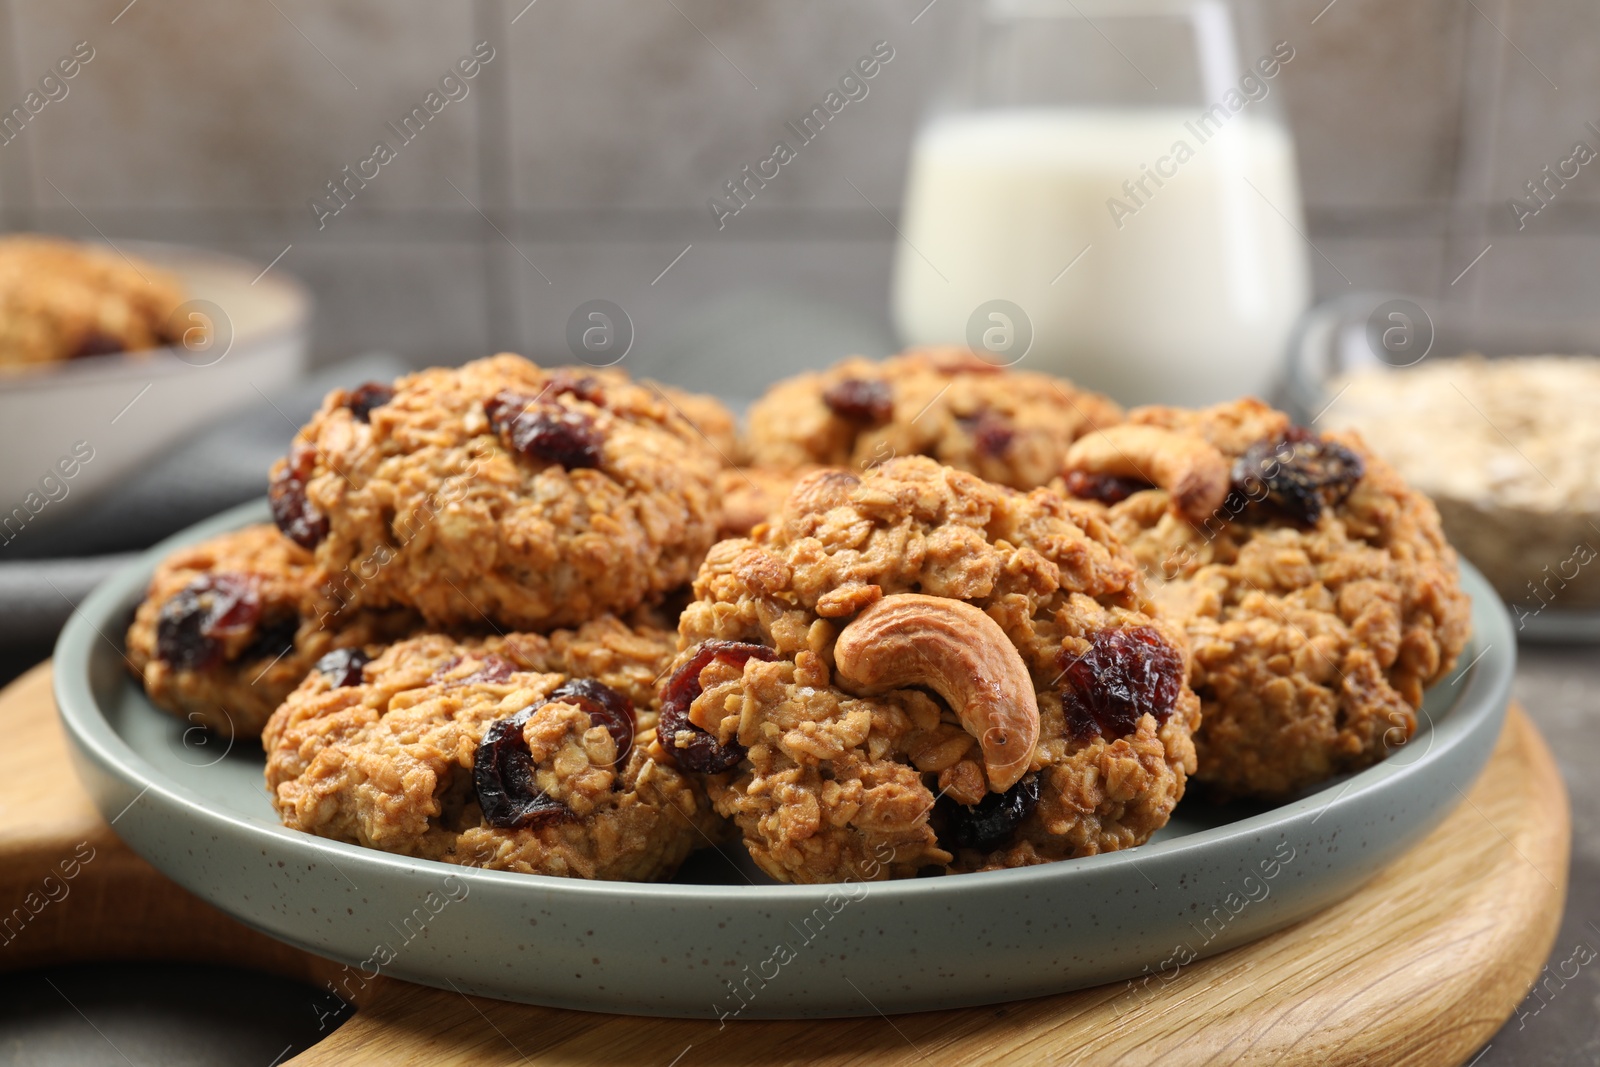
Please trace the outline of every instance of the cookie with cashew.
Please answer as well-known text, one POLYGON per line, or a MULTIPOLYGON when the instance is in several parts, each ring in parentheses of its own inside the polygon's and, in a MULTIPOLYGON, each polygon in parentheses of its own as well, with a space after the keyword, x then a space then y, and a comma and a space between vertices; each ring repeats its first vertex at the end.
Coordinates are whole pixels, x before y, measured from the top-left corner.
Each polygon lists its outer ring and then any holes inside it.
POLYGON ((1195 764, 1190 734, 1198 723, 1198 699, 1187 685, 1183 637, 1145 597, 1137 568, 1094 509, 1049 490, 1020 493, 919 456, 891 460, 863 474, 828 468, 801 478, 774 519, 713 548, 695 583, 695 598, 679 621, 679 654, 663 688, 656 744, 661 759, 704 778, 717 811, 735 822, 753 859, 775 879, 809 883, 1020 866, 1135 846, 1165 824, 1195 764))
POLYGON ((1375 762, 1413 736, 1424 689, 1449 673, 1469 636, 1470 608, 1460 585, 1456 554, 1445 541, 1435 507, 1351 434, 1319 434, 1293 425, 1287 416, 1252 398, 1200 410, 1152 407, 1130 411, 1127 423, 1081 440, 1069 454, 1063 490, 1099 503, 1110 526, 1129 547, 1149 579, 1152 594, 1185 626, 1194 659, 1192 682, 1203 701, 1203 724, 1195 739, 1200 766, 1196 777, 1219 794, 1279 797, 1375 762))
POLYGON ((672 655, 672 634, 605 617, 572 631, 465 639, 430 634, 399 642, 369 661, 363 657, 318 665, 274 714, 264 733, 267 789, 284 824, 294 829, 400 854, 494 869, 595 879, 657 880, 669 877, 690 851, 719 841, 723 830, 699 784, 649 753, 656 726, 655 680, 672 655))
POLYGON ((845 467, 861 472, 896 456, 923 455, 1013 488, 1032 489, 1058 476, 1067 448, 1087 431, 1117 423, 1122 411, 1113 401, 1057 377, 996 367, 965 348, 918 348, 881 362, 854 356, 827 370, 803 374, 778 383, 750 408, 748 449, 752 464, 778 470, 798 470, 817 464, 845 467))

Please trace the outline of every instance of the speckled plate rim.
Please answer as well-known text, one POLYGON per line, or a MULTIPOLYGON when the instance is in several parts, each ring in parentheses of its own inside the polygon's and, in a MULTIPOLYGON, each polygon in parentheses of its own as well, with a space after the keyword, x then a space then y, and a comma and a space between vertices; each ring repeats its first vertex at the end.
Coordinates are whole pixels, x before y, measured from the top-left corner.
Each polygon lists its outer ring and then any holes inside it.
MULTIPOLYGON (((205 796, 164 776, 117 735, 94 693, 90 673, 98 642, 105 641, 121 656, 120 631, 158 561, 176 548, 266 518, 264 500, 228 510, 157 545, 99 587, 78 607, 57 642, 53 684, 60 715, 79 764, 78 771, 109 822, 140 798, 150 794, 205 832, 236 838, 266 854, 301 862, 327 859, 336 867, 404 878, 420 872, 455 876, 501 897, 520 891, 562 904, 608 901, 625 905, 819 906, 831 891, 829 886, 776 885, 768 886, 611 883, 483 870, 406 857, 313 836, 211 805, 205 796)), ((1130 849, 1074 860, 1017 869, 873 884, 871 897, 886 907, 928 905, 953 896, 1002 894, 1060 896, 1064 884, 1137 871, 1161 861, 1167 869, 1204 869, 1207 853, 1232 846, 1241 849, 1272 839, 1316 837, 1315 822, 1357 807, 1400 779, 1441 760, 1475 779, 1497 738, 1509 696, 1517 649, 1508 616, 1481 576, 1464 564, 1462 578, 1472 596, 1475 633, 1470 662, 1450 683, 1462 688, 1440 723, 1426 721, 1409 746, 1377 765, 1270 810, 1217 827, 1130 849)), ((510 994, 498 985, 485 991, 557 1006, 682 1016, 683 1010, 631 1004, 626 1007, 510 994)), ((1455 799, 1433 797, 1425 814, 1378 850, 1418 839, 1455 806, 1455 799)), ((337 956, 316 936, 270 928, 236 912, 245 922, 310 950, 337 956)), ((1304 906, 1245 936, 1243 926, 1211 953, 1255 938, 1311 913, 1304 906)), ((963 995, 941 1002, 896 1004, 900 1011, 1004 999, 963 995)), ((856 1013, 847 1009, 779 1011, 779 1015, 856 1013)), ((1338 894, 1344 896, 1382 866, 1375 863, 1338 894)), ((431 976, 397 970, 404 977, 427 982, 431 976)), ((1338 899, 1323 893, 1319 907, 1338 899)))

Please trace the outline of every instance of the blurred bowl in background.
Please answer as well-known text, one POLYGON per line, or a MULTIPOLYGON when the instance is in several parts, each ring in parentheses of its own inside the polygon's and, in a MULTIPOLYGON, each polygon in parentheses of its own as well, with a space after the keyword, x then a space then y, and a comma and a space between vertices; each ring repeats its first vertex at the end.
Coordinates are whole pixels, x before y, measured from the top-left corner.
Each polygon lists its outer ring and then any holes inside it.
POLYGON ((1285 375, 1286 404, 1299 421, 1326 430, 1356 430, 1413 485, 1434 499, 1450 542, 1483 572, 1509 605, 1521 638, 1600 641, 1600 467, 1592 459, 1600 450, 1600 331, 1573 323, 1496 321, 1465 305, 1433 302, 1386 292, 1348 295, 1311 310, 1298 326, 1285 375))
POLYGON ((81 358, 0 379, 0 546, 17 536, 24 526, 54 526, 103 489, 136 472, 141 464, 198 428, 299 378, 304 371, 312 299, 302 285, 288 274, 224 254, 174 245, 127 241, 116 247, 178 275, 187 297, 176 313, 181 342, 171 347, 81 358))

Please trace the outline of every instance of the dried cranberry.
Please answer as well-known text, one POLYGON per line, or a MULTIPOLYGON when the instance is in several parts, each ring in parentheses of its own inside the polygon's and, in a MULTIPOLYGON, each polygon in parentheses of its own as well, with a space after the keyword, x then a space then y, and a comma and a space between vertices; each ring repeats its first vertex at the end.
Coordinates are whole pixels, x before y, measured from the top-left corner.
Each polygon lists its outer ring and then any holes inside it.
POLYGON ((875 380, 851 378, 843 380, 826 390, 823 395, 824 402, 835 414, 850 420, 876 425, 888 422, 893 415, 893 398, 891 390, 887 383, 875 380))
POLYGON ((1025 776, 1003 793, 988 793, 974 806, 961 805, 947 796, 941 797, 936 806, 944 827, 940 840, 947 840, 956 848, 990 851, 1007 844, 1016 829, 1037 805, 1040 793, 1037 772, 1025 776))
POLYGON ((1231 490, 1223 509, 1236 515, 1252 503, 1264 503, 1295 520, 1314 525, 1326 508, 1336 507, 1346 499, 1365 473, 1363 458, 1341 444, 1326 440, 1303 427, 1291 427, 1282 437, 1264 439, 1251 445, 1233 466, 1231 490))
POLYGON ((1108 474, 1079 471, 1068 471, 1064 478, 1065 488, 1068 494, 1077 498, 1095 500, 1107 505, 1119 503, 1133 494, 1153 487, 1149 482, 1108 474))
POLYGON ((486 821, 497 828, 511 829, 542 825, 572 816, 569 808, 538 790, 533 759, 521 731, 529 718, 547 703, 568 703, 587 713, 592 724, 606 727, 617 746, 616 766, 622 766, 631 750, 635 727, 633 703, 623 694, 592 679, 570 679, 538 702, 492 724, 476 751, 474 765, 474 786, 486 821))
MULTIPOLYGON (((475 671, 459 679, 452 680, 446 683, 453 686, 473 684, 497 684, 505 681, 518 670, 515 665, 501 656, 492 653, 482 657, 481 666, 475 671)), ((460 661, 457 660, 448 666, 452 668, 460 661)))
POLYGON ((590 416, 582 412, 569 410, 552 402, 503 389, 483 405, 492 428, 510 448, 534 460, 556 463, 567 469, 599 467, 601 462, 603 437, 590 416))
POLYGON ((387 404, 393 399, 394 393, 392 386, 376 382, 368 382, 345 394, 344 406, 350 410, 356 419, 364 423, 369 421, 370 413, 373 409, 387 404))
POLYGON ((236 657, 239 662, 247 662, 260 659, 278 659, 293 649, 301 618, 292 614, 278 616, 260 623, 252 640, 236 657))
POLYGON ((76 347, 67 358, 71 359, 84 358, 94 356, 120 353, 126 350, 125 345, 120 338, 92 329, 81 337, 76 347))
POLYGON ((658 734, 663 748, 682 769, 702 773, 718 773, 732 768, 744 758, 746 750, 736 742, 722 744, 711 734, 690 721, 688 713, 693 702, 703 691, 699 675, 713 660, 730 665, 741 665, 753 658, 771 662, 775 657, 774 650, 758 644, 721 640, 709 640, 702 643, 687 662, 674 673, 662 690, 662 705, 658 723, 658 734), (684 731, 690 732, 688 743, 679 748, 676 744, 676 735, 684 731))
POLYGON ((335 689, 361 684, 364 679, 363 668, 372 659, 361 648, 341 648, 329 652, 319 659, 315 665, 315 669, 324 675, 335 689))
POLYGON ((307 549, 314 549, 328 534, 328 520, 308 498, 306 488, 315 466, 315 450, 297 439, 292 446, 284 468, 273 478, 269 487, 269 502, 275 523, 286 537, 307 549))
POLYGON ((580 399, 598 406, 604 406, 604 393, 600 381, 591 375, 579 375, 566 370, 558 370, 553 373, 545 391, 546 395, 553 397, 561 395, 573 395, 580 399))
POLYGON ((241 575, 218 573, 197 578, 162 606, 157 623, 157 656, 177 669, 201 669, 220 660, 224 639, 247 631, 256 625, 261 613, 259 597, 253 582, 241 575))
POLYGON ((572 817, 565 805, 542 792, 537 785, 534 761, 522 733, 523 727, 539 705, 534 705, 493 723, 486 732, 475 753, 473 783, 485 820, 492 826, 503 829, 517 829, 543 825, 572 817))
POLYGON ((976 415, 960 417, 959 421, 973 438, 979 454, 992 458, 1002 457, 1010 448, 1016 436, 1016 431, 1005 418, 985 409, 976 415))
POLYGON ((1062 691, 1063 708, 1069 730, 1080 741, 1099 735, 1109 740, 1130 735, 1142 714, 1151 713, 1158 723, 1164 723, 1174 708, 1184 680, 1183 657, 1150 625, 1101 630, 1094 635, 1089 649, 1076 657, 1063 650, 1060 657, 1066 687, 1062 691))

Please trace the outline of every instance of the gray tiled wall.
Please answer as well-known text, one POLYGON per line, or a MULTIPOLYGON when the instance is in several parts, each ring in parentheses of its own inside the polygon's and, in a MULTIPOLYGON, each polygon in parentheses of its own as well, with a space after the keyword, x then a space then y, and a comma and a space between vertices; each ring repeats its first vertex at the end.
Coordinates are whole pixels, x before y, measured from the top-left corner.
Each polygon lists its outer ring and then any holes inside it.
MULTIPOLYGON (((907 149, 929 92, 948 68, 963 0, 748 0, 444 0, 232 0, 56 0, 49 4, 7 0, 0 9, 0 92, 15 100, 79 40, 90 41, 96 56, 15 142, 0 147, 0 208, 7 226, 185 241, 243 253, 265 262, 293 243, 281 264, 309 281, 320 299, 315 348, 323 359, 384 345, 419 360, 463 359, 498 346, 561 355, 566 315, 581 301, 604 296, 626 306, 637 324, 639 369, 729 391, 770 377, 769 364, 831 358, 790 338, 822 330, 836 347, 887 347, 887 271, 907 149), (883 38, 896 55, 857 102, 720 233, 704 203, 738 169, 765 156, 787 120, 808 109, 856 57, 883 38), (357 162, 479 40, 492 42, 496 57, 342 212, 319 229, 306 203, 345 165, 357 162), (749 346, 748 374, 706 364, 729 330, 749 346), (812 320, 819 301, 833 309, 823 325, 812 320)), ((1574 0, 1266 0, 1269 31, 1297 48, 1280 86, 1298 141, 1319 294, 1379 286, 1471 299, 1509 313, 1591 318, 1600 168, 1588 168, 1520 233, 1505 199, 1583 138, 1599 150, 1600 69, 1576 42, 1595 39, 1600 7, 1574 0), (1454 287, 1450 281, 1489 244, 1494 248, 1454 287)))

